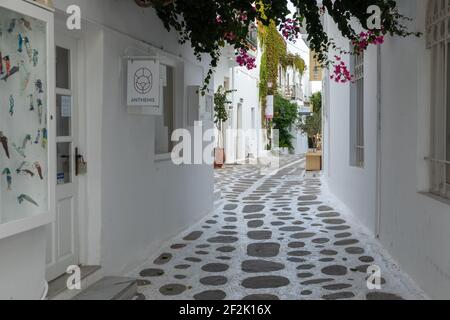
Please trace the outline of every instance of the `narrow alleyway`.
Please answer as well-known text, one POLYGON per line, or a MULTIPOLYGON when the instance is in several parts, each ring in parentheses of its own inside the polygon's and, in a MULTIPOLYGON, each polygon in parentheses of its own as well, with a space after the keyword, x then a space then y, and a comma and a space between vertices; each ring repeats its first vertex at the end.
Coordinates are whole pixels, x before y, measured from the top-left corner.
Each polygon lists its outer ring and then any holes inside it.
POLYGON ((378 244, 352 223, 348 217, 336 211, 326 194, 321 190, 321 178, 313 175, 304 175, 304 162, 300 157, 288 156, 281 159, 281 169, 275 176, 261 176, 257 165, 231 166, 216 172, 216 187, 222 191, 223 201, 215 212, 171 242, 137 272, 141 298, 152 299, 350 299, 402 299, 423 298, 422 294, 383 253, 378 244), (381 268, 382 290, 368 290, 367 285, 367 267, 377 265, 381 268))

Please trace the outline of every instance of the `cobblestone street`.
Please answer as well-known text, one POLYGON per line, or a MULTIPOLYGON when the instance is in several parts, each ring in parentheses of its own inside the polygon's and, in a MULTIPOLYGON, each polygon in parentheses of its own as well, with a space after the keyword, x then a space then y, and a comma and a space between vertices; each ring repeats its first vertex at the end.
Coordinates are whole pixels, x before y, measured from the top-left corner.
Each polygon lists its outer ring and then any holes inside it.
POLYGON ((140 299, 246 299, 250 300, 271 299, 420 299, 425 297, 385 254, 377 242, 352 223, 352 219, 340 212, 323 190, 320 177, 304 173, 304 161, 301 157, 288 156, 282 158, 279 172, 272 176, 262 176, 257 165, 244 165, 230 166, 215 172, 215 187, 222 191, 222 200, 217 209, 199 223, 174 239, 133 275, 139 278, 140 299), (367 286, 368 267, 377 265, 381 271, 381 290, 369 290, 367 286))

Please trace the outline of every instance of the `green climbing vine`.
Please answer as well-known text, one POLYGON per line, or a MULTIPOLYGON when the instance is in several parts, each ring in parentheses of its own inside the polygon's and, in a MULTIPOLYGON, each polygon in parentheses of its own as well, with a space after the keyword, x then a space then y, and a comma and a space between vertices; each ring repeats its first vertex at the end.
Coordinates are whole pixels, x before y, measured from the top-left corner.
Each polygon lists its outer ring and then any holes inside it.
MULTIPOLYGON (((280 65, 284 70, 289 66, 293 68, 302 75, 306 69, 306 63, 299 55, 287 52, 287 47, 286 42, 278 30, 275 23, 272 20, 267 27, 260 22, 258 26, 258 36, 260 45, 262 49, 262 55, 260 65, 260 80, 259 89, 260 94, 262 118, 265 119, 266 95, 277 95, 278 72, 280 65), (271 82, 272 86, 268 86, 271 82)), ((262 126, 266 126, 265 122, 262 126)))

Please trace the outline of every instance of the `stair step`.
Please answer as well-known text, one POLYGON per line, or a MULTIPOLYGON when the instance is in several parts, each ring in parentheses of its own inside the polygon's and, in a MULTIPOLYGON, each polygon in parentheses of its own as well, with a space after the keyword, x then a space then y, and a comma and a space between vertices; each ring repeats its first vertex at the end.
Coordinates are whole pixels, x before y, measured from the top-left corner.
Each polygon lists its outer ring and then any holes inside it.
POLYGON ((133 278, 123 277, 104 277, 74 297, 72 300, 132 300, 137 293, 137 280, 133 278))
MULTIPOLYGON (((69 276, 70 275, 66 273, 55 279, 49 282, 49 286, 48 293, 46 299, 51 300, 68 300, 72 298, 81 292, 81 290, 69 290, 67 287, 67 281, 69 276)), ((81 278, 81 288, 86 288, 88 287, 102 278, 102 270, 100 266, 80 266, 81 278)))

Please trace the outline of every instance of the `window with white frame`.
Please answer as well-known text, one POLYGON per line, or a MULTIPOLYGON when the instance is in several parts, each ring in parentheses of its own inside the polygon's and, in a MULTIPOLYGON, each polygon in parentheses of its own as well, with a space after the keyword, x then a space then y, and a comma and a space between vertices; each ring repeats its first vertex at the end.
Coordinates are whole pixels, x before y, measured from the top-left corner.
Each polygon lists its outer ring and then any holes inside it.
POLYGON ((158 155, 164 155, 172 152, 173 144, 171 140, 171 136, 174 129, 175 115, 175 68, 172 66, 161 64, 160 69, 162 84, 163 88, 162 93, 163 94, 162 99, 163 109, 162 116, 155 117, 155 124, 156 128, 155 137, 155 153, 158 155))
POLYGON ((429 0, 427 18, 427 47, 431 52, 431 129, 430 154, 427 159, 430 161, 430 192, 439 196, 450 198, 450 95, 450 66, 449 62, 450 38, 450 0, 429 0))
POLYGON ((359 55, 351 55, 352 62, 351 65, 354 76, 354 80, 351 84, 350 89, 350 134, 350 165, 357 167, 364 167, 365 154, 364 133, 364 55, 363 53, 359 55))

